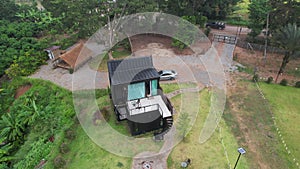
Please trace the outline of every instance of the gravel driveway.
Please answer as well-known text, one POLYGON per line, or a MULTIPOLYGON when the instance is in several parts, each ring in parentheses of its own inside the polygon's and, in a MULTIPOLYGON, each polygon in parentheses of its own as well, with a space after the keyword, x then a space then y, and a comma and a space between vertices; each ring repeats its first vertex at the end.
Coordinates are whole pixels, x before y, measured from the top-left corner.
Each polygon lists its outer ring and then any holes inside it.
MULTIPOLYGON (((154 65, 157 70, 166 69, 175 69, 178 73, 178 77, 175 81, 171 81, 163 82, 161 83, 177 83, 192 82, 197 83, 201 86, 209 85, 213 82, 215 84, 221 84, 225 82, 218 80, 223 78, 218 78, 210 79, 211 76, 207 73, 207 67, 214 67, 218 61, 212 56, 216 54, 214 53, 207 52, 207 54, 203 56, 197 56, 191 55, 179 56, 175 55, 173 51, 169 49, 161 48, 162 44, 151 43, 145 49, 135 52, 135 56, 152 56, 154 65)), ((69 71, 61 68, 52 69, 50 65, 49 66, 50 60, 47 65, 43 65, 36 73, 30 76, 32 78, 39 78, 50 81, 60 86, 72 91, 78 90, 89 89, 94 89, 107 88, 109 84, 108 79, 108 72, 99 72, 91 69, 88 63, 84 65, 71 75, 69 71)), ((227 68, 231 65, 234 45, 218 43, 214 42, 213 45, 217 50, 224 67, 227 68)), ((210 72, 211 74, 215 72, 210 72)), ((221 77, 221 75, 216 75, 221 77)))
POLYGON ((38 78, 51 81, 52 82, 62 87, 72 91, 78 90, 89 89, 94 89, 107 88, 108 84, 108 74, 105 72, 98 72, 91 69, 90 68, 88 64, 84 65, 71 75, 68 70, 60 68, 52 69, 50 65, 49 66, 50 61, 49 60, 47 65, 45 65, 41 66, 39 70, 29 77, 34 78, 38 78))

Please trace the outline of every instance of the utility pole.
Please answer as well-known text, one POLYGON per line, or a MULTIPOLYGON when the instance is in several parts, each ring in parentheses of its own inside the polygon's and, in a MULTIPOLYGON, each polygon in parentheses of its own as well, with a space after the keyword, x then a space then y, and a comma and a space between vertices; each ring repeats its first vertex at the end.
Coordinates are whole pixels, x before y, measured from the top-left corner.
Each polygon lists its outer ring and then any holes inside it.
POLYGON ((266 26, 265 39, 264 55, 264 65, 266 65, 267 55, 267 45, 268 41, 267 43, 268 39, 268 35, 269 31, 268 32, 269 26, 269 11, 267 14, 267 22, 266 26))

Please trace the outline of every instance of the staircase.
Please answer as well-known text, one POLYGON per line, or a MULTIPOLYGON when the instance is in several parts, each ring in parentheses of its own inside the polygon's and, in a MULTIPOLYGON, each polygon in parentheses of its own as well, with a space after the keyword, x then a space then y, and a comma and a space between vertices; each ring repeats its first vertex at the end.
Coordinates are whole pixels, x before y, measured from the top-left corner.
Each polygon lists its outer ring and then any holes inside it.
POLYGON ((173 117, 171 116, 164 119, 164 128, 163 132, 168 132, 171 128, 173 124, 173 117))
POLYGON ((173 118, 171 115, 170 117, 164 118, 163 121, 163 128, 160 132, 156 133, 154 133, 154 140, 162 140, 164 139, 164 135, 168 133, 171 129, 173 125, 173 118))

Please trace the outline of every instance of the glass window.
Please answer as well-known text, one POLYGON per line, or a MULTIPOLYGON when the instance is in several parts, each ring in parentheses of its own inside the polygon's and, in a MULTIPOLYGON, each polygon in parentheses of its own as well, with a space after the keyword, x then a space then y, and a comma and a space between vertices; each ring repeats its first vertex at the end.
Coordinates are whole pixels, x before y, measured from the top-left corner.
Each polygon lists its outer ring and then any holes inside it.
POLYGON ((151 83, 151 94, 152 96, 157 95, 157 87, 158 89, 157 84, 158 86, 157 82, 158 84, 157 80, 152 80, 151 83))
POLYGON ((141 98, 144 98, 145 96, 145 82, 139 82, 141 83, 136 83, 128 85, 128 100, 133 100, 141 98))

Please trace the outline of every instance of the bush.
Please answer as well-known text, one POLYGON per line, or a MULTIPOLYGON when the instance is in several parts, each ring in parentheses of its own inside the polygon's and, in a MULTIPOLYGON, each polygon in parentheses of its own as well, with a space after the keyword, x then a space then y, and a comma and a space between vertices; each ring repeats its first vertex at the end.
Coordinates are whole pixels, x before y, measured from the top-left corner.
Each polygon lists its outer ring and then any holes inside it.
POLYGON ((110 117, 110 108, 108 107, 104 107, 99 111, 101 111, 103 118, 107 121, 109 121, 110 117))
POLYGON ((69 152, 70 150, 69 146, 67 145, 69 144, 63 143, 62 143, 60 147, 60 152, 63 154, 65 154, 69 152))
POLYGON ((233 60, 236 61, 238 60, 238 54, 236 52, 233 57, 233 60))
POLYGON ((269 76, 266 82, 267 83, 269 84, 273 82, 273 77, 270 76, 270 78, 269 76))
POLYGON ((280 81, 280 85, 285 86, 289 85, 288 84, 288 83, 287 79, 283 79, 280 81))
POLYGON ((205 16, 198 16, 196 20, 196 23, 200 25, 199 26, 200 28, 204 28, 205 26, 206 21, 207 23, 208 18, 205 16))
POLYGON ((186 48, 187 45, 184 43, 176 39, 173 39, 172 44, 170 44, 174 47, 178 47, 180 50, 184 50, 182 49, 186 48))
POLYGON ((296 88, 300 88, 300 81, 297 81, 295 85, 296 88))
POLYGON ((123 163, 119 162, 117 163, 117 167, 122 168, 124 166, 123 163))
POLYGON ((193 24, 196 24, 196 17, 194 16, 182 16, 181 18, 186 20, 193 24))
POLYGON ((19 169, 28 168, 33 168, 44 158, 50 153, 53 148, 53 144, 50 142, 46 142, 45 144, 45 139, 41 138, 40 139, 32 143, 30 140, 25 143, 22 147, 23 149, 19 151, 16 155, 17 159, 22 159, 15 164, 14 164, 13 168, 19 169), (28 150, 26 156, 24 150, 28 150))
POLYGON ((211 28, 207 27, 209 28, 206 28, 204 32, 206 36, 209 36, 210 31, 211 33, 211 28))
POLYGON ((255 74, 252 79, 253 82, 258 82, 259 78, 258 74, 255 74))
POLYGON ((76 135, 74 131, 71 129, 69 129, 65 131, 65 137, 70 140, 73 140, 74 139, 76 135))
POLYGON ((75 69, 69 68, 69 73, 72 74, 73 74, 74 70, 75 69))
POLYGON ((64 158, 59 155, 60 156, 57 156, 54 160, 54 167, 57 168, 63 168, 65 166, 66 162, 64 158))

